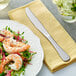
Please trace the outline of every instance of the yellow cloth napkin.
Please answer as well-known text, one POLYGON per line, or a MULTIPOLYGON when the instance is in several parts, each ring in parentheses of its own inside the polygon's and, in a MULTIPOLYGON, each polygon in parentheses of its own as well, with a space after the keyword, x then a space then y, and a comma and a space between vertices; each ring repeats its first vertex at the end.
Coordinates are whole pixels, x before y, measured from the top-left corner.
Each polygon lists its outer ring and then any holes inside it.
POLYGON ((52 14, 52 13, 48 11, 48 10, 43 4, 40 0, 36 0, 24 6, 13 10, 8 12, 10 19, 11 19, 19 22, 26 25, 28 27, 40 38, 41 42, 44 52, 44 59, 45 63, 52 72, 54 72, 72 63, 76 61, 76 44, 65 30, 61 25, 55 18, 52 14), (35 15, 40 21, 42 23, 49 33, 54 39, 64 50, 65 51, 67 52, 71 59, 69 59, 71 60, 67 62, 63 62, 61 58, 60 58, 58 54, 52 45, 43 35, 44 34, 42 34, 36 29, 27 16, 25 12, 25 8, 28 7, 29 7, 35 15))

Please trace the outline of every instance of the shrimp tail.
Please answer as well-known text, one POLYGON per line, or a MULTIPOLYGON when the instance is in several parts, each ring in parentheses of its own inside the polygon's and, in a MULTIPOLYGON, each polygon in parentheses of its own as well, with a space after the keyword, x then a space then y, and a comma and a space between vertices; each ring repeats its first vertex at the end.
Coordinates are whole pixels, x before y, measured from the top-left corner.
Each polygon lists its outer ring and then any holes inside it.
POLYGON ((30 47, 30 45, 26 45, 25 50, 29 49, 30 47))

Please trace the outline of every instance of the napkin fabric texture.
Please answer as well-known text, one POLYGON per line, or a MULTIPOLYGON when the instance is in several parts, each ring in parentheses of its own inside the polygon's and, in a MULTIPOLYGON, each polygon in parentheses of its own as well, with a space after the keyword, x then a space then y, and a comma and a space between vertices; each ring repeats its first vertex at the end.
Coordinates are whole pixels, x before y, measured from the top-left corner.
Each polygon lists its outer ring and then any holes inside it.
POLYGON ((40 0, 36 0, 24 6, 20 7, 8 12, 8 14, 11 20, 17 21, 23 24, 25 24, 25 26, 29 27, 40 39, 42 47, 43 47, 44 53, 44 61, 46 65, 47 65, 51 72, 54 72, 72 63, 76 61, 76 44, 65 30, 61 25, 55 18, 52 14, 44 5, 40 0), (46 29, 53 38, 59 45, 70 57, 71 58, 70 61, 66 62, 62 61, 62 60, 59 56, 55 49, 52 45, 43 34, 39 32, 31 22, 27 16, 25 12, 25 8, 28 7, 29 7, 34 14, 36 16, 46 29))

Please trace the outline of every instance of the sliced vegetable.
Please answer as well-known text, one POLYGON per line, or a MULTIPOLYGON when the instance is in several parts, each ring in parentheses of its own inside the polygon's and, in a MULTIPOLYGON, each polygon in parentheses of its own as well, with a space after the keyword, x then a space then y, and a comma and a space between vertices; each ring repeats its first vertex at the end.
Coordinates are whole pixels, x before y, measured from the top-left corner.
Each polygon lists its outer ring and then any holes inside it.
POLYGON ((3 71, 0 75, 1 76, 5 76, 5 73, 3 71))
POLYGON ((3 51, 2 56, 2 60, 1 58, 2 61, 5 60, 5 55, 3 51))
POLYGON ((29 43, 27 42, 29 41, 25 41, 25 44, 29 43))
POLYGON ((2 49, 0 49, 0 53, 2 54, 2 49))
POLYGON ((11 70, 7 72, 6 76, 11 76, 11 74, 12 70, 11 70))
POLYGON ((0 35, 0 36, 5 37, 7 37, 5 35, 1 34, 0 35))

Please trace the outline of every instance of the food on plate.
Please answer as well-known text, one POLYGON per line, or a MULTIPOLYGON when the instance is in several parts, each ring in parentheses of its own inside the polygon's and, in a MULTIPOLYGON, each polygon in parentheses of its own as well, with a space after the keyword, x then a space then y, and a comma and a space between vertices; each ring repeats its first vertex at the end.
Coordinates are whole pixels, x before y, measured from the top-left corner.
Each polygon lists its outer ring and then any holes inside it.
POLYGON ((19 75, 24 74, 25 68, 27 65, 27 64, 31 64, 30 61, 32 60, 32 56, 35 54, 37 53, 29 50, 30 46, 28 43, 28 41, 24 39, 24 35, 23 37, 24 32, 20 33, 19 30, 17 33, 14 31, 10 29, 11 28, 6 26, 6 28, 2 30, 0 30, 0 76, 21 76, 19 75))
POLYGON ((10 37, 10 38, 14 36, 14 34, 7 30, 0 30, 0 41, 2 41, 6 38, 10 37))
POLYGON ((10 53, 14 53, 21 52, 28 50, 30 47, 31 46, 22 42, 19 42, 11 38, 7 38, 9 39, 5 39, 3 42, 3 46, 6 52, 10 53))
POLYGON ((12 70, 19 70, 21 68, 22 64, 22 58, 17 54, 12 54, 8 55, 6 58, 5 56, 5 61, 4 59, 0 65, 0 73, 2 73, 5 65, 11 61, 15 61, 13 62, 15 63, 8 65, 12 70))
POLYGON ((14 34, 7 30, 0 30, 0 35, 3 37, 13 37, 14 35, 14 34))
POLYGON ((76 0, 53 0, 53 1, 57 6, 61 15, 66 16, 70 16, 71 17, 72 15, 72 19, 75 19, 76 15, 76 0))
POLYGON ((0 37, 0 41, 3 41, 4 39, 1 35, 0 37))

